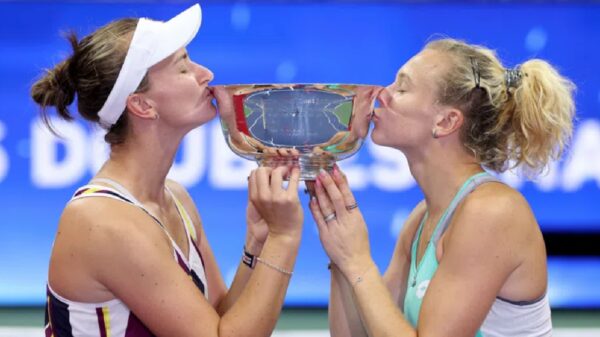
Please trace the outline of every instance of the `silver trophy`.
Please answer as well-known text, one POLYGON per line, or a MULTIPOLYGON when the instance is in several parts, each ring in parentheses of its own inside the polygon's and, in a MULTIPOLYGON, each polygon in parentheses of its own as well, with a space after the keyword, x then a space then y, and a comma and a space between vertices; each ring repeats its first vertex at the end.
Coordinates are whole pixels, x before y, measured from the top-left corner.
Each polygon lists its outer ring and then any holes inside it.
POLYGON ((300 167, 300 180, 315 180, 321 168, 331 170, 336 161, 350 157, 359 150, 368 132, 375 100, 382 87, 371 85, 339 84, 245 84, 215 86, 213 90, 216 98, 222 129, 226 142, 233 152, 244 158, 257 161, 260 166, 296 165, 300 167))

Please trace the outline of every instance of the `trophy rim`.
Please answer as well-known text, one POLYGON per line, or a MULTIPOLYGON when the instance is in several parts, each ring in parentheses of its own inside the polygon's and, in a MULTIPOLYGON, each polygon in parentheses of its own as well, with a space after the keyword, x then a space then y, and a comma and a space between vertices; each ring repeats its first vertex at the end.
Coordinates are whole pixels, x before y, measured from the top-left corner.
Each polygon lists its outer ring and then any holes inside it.
POLYGON ((277 86, 281 86, 285 87, 290 86, 304 86, 339 86, 362 87, 376 87, 385 88, 381 85, 375 84, 349 83, 323 82, 296 82, 298 83, 290 82, 285 83, 248 83, 226 84, 222 84, 210 85, 210 87, 223 87, 227 88, 236 87, 249 87, 258 86, 262 87, 277 86))

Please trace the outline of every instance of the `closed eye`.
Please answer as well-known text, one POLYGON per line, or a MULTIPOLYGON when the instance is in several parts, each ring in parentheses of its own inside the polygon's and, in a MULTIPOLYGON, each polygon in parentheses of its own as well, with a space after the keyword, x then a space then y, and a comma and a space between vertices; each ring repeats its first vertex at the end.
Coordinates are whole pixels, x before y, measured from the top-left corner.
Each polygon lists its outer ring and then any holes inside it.
POLYGON ((187 53, 188 52, 185 52, 177 58, 176 63, 180 68, 180 73, 184 74, 189 72, 187 64, 189 61, 189 57, 187 53))

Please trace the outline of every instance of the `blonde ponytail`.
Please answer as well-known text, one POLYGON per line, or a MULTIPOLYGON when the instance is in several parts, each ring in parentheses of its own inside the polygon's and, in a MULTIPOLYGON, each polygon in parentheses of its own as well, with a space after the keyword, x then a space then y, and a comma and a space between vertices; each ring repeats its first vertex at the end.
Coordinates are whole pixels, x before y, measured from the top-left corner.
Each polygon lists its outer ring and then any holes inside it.
POLYGON ((522 64, 520 68, 522 73, 521 83, 512 94, 513 104, 508 104, 501 114, 513 115, 511 121, 513 133, 511 139, 513 148, 518 149, 511 158, 516 166, 524 165, 534 173, 541 172, 551 159, 557 160, 562 154, 572 135, 575 108, 573 97, 575 86, 571 81, 559 74, 557 70, 545 61, 537 59, 533 59, 522 64))
POLYGON ((461 130, 461 138, 465 147, 470 150, 482 165, 492 170, 501 172, 509 168, 520 167, 529 177, 539 173, 549 164, 550 160, 559 158, 567 145, 572 134, 574 111, 573 93, 576 87, 571 81, 560 75, 549 63, 537 59, 528 61, 515 69, 507 69, 502 65, 493 51, 485 47, 467 44, 461 41, 450 39, 442 39, 429 42, 425 49, 436 50, 449 57, 450 66, 439 84, 439 103, 458 107, 465 114, 465 122, 461 130))

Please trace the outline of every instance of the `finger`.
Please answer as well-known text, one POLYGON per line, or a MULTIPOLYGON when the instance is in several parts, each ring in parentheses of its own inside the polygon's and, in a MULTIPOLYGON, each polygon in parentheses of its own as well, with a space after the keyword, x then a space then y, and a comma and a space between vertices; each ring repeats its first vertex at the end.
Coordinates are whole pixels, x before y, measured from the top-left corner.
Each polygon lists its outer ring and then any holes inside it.
POLYGON ((356 200, 349 186, 348 181, 345 175, 339 168, 336 164, 335 164, 332 177, 334 181, 339 189, 342 195, 344 202, 345 207, 351 206, 356 204, 356 200))
POLYGON ((255 170, 252 170, 248 178, 248 197, 251 202, 253 202, 257 201, 258 193, 257 194, 256 177, 255 170))
POLYGON ((339 189, 328 172, 322 169, 317 178, 320 183, 325 190, 333 206, 332 206, 335 211, 337 215, 345 214, 346 210, 343 197, 339 189))
POLYGON ((315 184, 315 190, 317 201, 321 212, 325 217, 335 212, 334 206, 330 200, 328 195, 323 186, 321 181, 318 178, 315 184))
POLYGON ((263 152, 266 154, 273 155, 277 155, 277 151, 276 149, 271 147, 268 147, 263 150, 263 152))
POLYGON ((310 202, 309 203, 309 208, 312 214, 316 224, 319 231, 319 233, 321 233, 328 230, 327 224, 324 219, 323 213, 322 213, 317 201, 316 198, 311 198, 310 202))
POLYGON ((287 149, 285 148, 280 148, 278 149, 277 150, 277 154, 282 157, 288 157, 289 155, 289 153, 287 149))
POLYGON ((297 194, 299 186, 300 176, 300 171, 299 167, 292 167, 291 170, 291 174, 289 178, 289 180, 288 191, 292 191, 293 193, 297 194))
POLYGON ((271 177, 270 188, 272 193, 275 194, 280 193, 282 190, 283 175, 289 170, 286 166, 279 166, 271 171, 271 177))
POLYGON ((270 173, 272 169, 268 167, 260 167, 255 171, 256 178, 256 182, 258 198, 263 201, 268 201, 270 197, 271 193, 270 186, 270 173))

